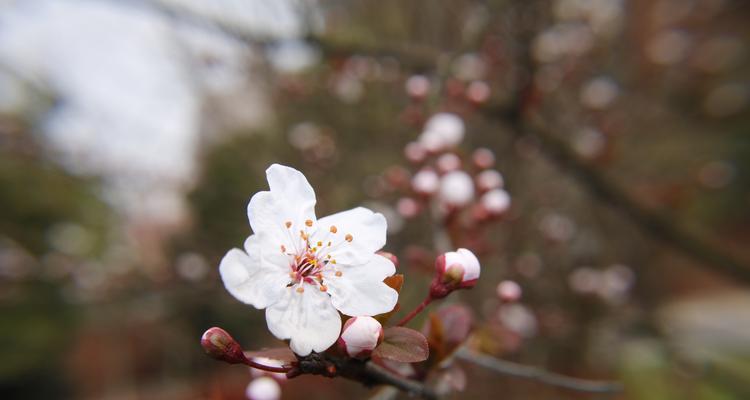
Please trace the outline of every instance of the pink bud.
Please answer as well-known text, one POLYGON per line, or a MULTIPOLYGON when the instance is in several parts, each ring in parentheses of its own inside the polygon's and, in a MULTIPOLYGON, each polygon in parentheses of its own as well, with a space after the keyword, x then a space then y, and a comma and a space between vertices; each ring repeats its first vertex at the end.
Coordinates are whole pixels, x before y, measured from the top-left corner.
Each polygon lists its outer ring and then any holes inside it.
POLYGON ((474 163, 478 168, 482 169, 486 169, 492 167, 495 163, 495 156, 493 151, 489 149, 485 148, 479 148, 474 151, 472 155, 472 159, 474 163))
POLYGON ((405 84, 405 88, 408 95, 414 98, 418 99, 422 99, 429 93, 430 89, 430 82, 428 78, 423 75, 414 75, 407 79, 405 84))
POLYGON ((384 334, 381 324, 373 318, 368 316, 360 316, 349 319, 344 325, 339 341, 339 346, 348 356, 356 358, 367 358, 378 345, 382 342, 384 334))
POLYGON ((502 176, 498 171, 494 170, 486 170, 479 173, 476 177, 476 182, 478 189, 482 192, 503 187, 504 183, 504 180, 502 176))
POLYGON ((246 363, 247 360, 240 345, 224 330, 218 327, 214 327, 207 330, 201 337, 201 344, 207 354, 213 358, 233 364, 242 363, 246 363))
POLYGON ((431 169, 422 169, 413 176, 412 181, 412 187, 414 191, 421 194, 430 195, 435 193, 438 189, 440 183, 439 178, 436 172, 431 169))
POLYGON ((405 218, 412 218, 419 214, 421 210, 419 203, 415 200, 409 197, 405 197, 398 200, 396 207, 398 213, 405 218))
POLYGON ((506 212, 510 207, 511 199, 507 192, 501 189, 494 189, 484 194, 480 199, 481 206, 492 216, 497 216, 506 212))
POLYGON ((438 171, 445 173, 459 169, 461 166, 461 159, 455 154, 451 153, 447 153, 442 155, 437 159, 436 164, 438 171))
POLYGON ((503 301, 508 302, 514 302, 520 299, 522 293, 522 289, 515 281, 506 280, 499 283, 497 287, 497 294, 499 298, 503 301))
POLYGON ((483 81, 472 81, 466 89, 466 96, 468 100, 474 103, 479 104, 486 102, 490 98, 491 92, 489 85, 483 81))
POLYGON ((423 162, 427 154, 427 150, 425 148, 421 143, 417 142, 410 142, 405 146, 404 151, 405 156, 410 162, 417 163, 423 162))
POLYGON ((461 248, 454 252, 447 252, 437 257, 435 265, 437 271, 430 288, 430 295, 434 298, 442 298, 446 296, 454 290, 464 288, 470 288, 475 285, 480 275, 480 264, 476 256, 470 251, 464 248, 461 248))
POLYGON ((246 389, 246 397, 250 400, 278 400, 281 396, 281 388, 277 381, 268 377, 260 377, 250 382, 246 389))

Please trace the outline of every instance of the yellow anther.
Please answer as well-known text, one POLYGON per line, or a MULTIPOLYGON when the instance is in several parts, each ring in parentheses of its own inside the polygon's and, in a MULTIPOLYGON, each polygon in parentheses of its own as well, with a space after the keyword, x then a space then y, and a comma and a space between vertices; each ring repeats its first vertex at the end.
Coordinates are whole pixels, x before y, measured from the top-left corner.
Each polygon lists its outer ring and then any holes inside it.
POLYGON ((348 242, 352 242, 353 238, 354 237, 350 234, 348 234, 345 236, 345 240, 348 242))
POLYGON ((340 271, 336 271, 335 274, 335 276, 340 277, 344 274, 340 271))
POLYGON ((327 286, 323 285, 322 284, 319 288, 321 292, 326 292, 328 290, 327 286))
POLYGON ((329 254, 327 255, 326 256, 327 259, 331 259, 331 255, 329 254))
POLYGON ((333 244, 332 243, 330 240, 327 244, 328 248, 329 247, 333 244))
POLYGON ((304 288, 300 286, 300 288, 299 286, 296 290, 296 292, 301 294, 302 293, 304 292, 304 288))
POLYGON ((320 241, 317 242, 317 247, 322 247, 322 242, 320 241))
POLYGON ((314 247, 310 250, 314 253, 317 251, 317 247, 314 247))
POLYGON ((285 224, 286 227, 289 228, 291 227, 292 223, 291 221, 286 221, 285 224))
POLYGON ((333 225, 330 228, 330 232, 333 233, 337 233, 337 227, 333 225))
POLYGON ((336 264, 336 260, 334 259, 332 259, 331 262, 332 264, 336 264))
POLYGON ((312 227, 313 223, 313 221, 308 219, 308 220, 305 221, 305 225, 309 227, 312 227))

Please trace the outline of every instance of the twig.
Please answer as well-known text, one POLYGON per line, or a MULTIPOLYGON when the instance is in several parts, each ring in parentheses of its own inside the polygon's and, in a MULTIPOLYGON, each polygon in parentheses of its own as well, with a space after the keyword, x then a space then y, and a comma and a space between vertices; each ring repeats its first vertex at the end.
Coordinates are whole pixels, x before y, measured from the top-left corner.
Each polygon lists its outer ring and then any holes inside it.
POLYGON ((550 134, 537 125, 532 128, 528 123, 521 126, 516 126, 515 133, 519 136, 526 134, 536 139, 541 149, 547 156, 569 172, 588 192, 626 216, 645 232, 653 236, 683 253, 702 263, 704 267, 712 266, 711 270, 721 273, 746 284, 750 283, 750 267, 729 253, 725 253, 698 235, 687 230, 665 215, 642 205, 627 192, 610 181, 604 174, 582 160, 566 143, 550 134))
POLYGON ((523 365, 512 362, 473 352, 463 348, 456 352, 455 357, 505 375, 532 380, 540 383, 582 392, 613 394, 622 392, 623 388, 622 384, 616 382, 587 380, 579 378, 570 377, 548 371, 535 367, 523 365))
POLYGON ((423 311, 426 306, 430 304, 433 300, 432 296, 427 296, 423 302, 421 303, 413 310, 400 321, 395 326, 402 326, 410 321, 418 314, 423 311))

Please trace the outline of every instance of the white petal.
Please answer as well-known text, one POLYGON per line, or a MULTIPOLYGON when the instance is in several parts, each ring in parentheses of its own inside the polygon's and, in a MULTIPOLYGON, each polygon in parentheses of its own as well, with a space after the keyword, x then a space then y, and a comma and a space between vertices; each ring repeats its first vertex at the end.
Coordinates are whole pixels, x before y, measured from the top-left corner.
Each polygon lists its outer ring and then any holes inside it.
POLYGON ((334 344, 338 338, 341 327, 341 317, 331 303, 330 296, 316 287, 305 284, 303 293, 298 293, 295 286, 286 288, 283 297, 276 303, 266 309, 266 318, 268 327, 272 334, 281 339, 291 339, 290 346, 295 353, 301 356, 309 355, 311 351, 320 352, 324 351, 334 344))
POLYGON ((474 253, 467 249, 463 248, 459 248, 457 251, 465 261, 464 260, 465 269, 465 273, 463 279, 464 281, 473 280, 479 278, 481 269, 480 264, 477 258, 474 253))
POLYGON ((366 208, 360 207, 341 212, 322 218, 317 222, 318 230, 313 236, 313 241, 331 241, 337 244, 330 253, 339 265, 357 265, 366 263, 373 257, 375 252, 381 249, 386 244, 386 237, 387 225, 385 217, 366 208), (337 234, 330 234, 330 226, 335 226, 337 234), (351 235, 351 242, 345 241, 346 235, 351 235))
POLYGON ((334 307, 344 314, 351 316, 371 316, 391 311, 397 302, 398 292, 383 283, 383 279, 395 273, 395 266, 390 260, 376 254, 367 264, 354 266, 341 266, 337 269, 342 272, 341 276, 336 276, 335 271, 330 269, 323 273, 324 281, 328 288, 334 307))
POLYGON ((316 201, 314 191, 302 173, 294 169, 276 164, 272 164, 266 171, 268 181, 271 190, 258 192, 252 197, 248 206, 248 216, 251 227, 254 233, 268 235, 277 247, 282 244, 292 247, 299 246, 299 231, 307 229, 305 225, 306 220, 316 221, 314 210, 316 201), (292 222, 292 227, 285 226, 286 222, 292 222))
POLYGON ((285 287, 289 281, 288 270, 261 261, 260 247, 251 236, 246 242, 247 253, 237 249, 230 249, 222 259, 219 268, 222 280, 229 293, 239 300, 260 309, 264 308, 278 300, 281 296, 285 287))

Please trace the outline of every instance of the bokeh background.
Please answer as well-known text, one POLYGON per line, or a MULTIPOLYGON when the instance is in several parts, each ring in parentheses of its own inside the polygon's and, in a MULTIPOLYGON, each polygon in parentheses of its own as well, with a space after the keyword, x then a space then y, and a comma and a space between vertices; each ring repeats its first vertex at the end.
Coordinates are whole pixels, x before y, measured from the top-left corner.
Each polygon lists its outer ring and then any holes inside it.
MULTIPOLYGON (((248 348, 279 345, 266 328, 263 313, 236 301, 223 289, 216 266, 230 247, 239 247, 250 232, 245 209, 251 194, 266 188, 264 169, 275 161, 303 170, 317 191, 319 216, 361 204, 383 212, 389 220, 388 250, 399 256, 406 279, 400 302, 407 309, 421 301, 430 279, 435 223, 427 214, 407 216, 395 206, 405 194, 390 178, 417 171, 404 154, 404 146, 416 139, 426 118, 441 110, 461 115, 467 134, 457 153, 467 155, 480 146, 493 151, 513 204, 507 214, 482 229, 479 245, 469 232, 454 245, 478 245, 484 270, 478 286, 449 299, 469 305, 476 318, 473 346, 494 356, 579 377, 621 380, 627 387, 622 399, 750 399, 750 131, 749 3, 741 0, 260 1, 256 0, 0 0, 0 396, 4 399, 242 399, 251 376, 245 367, 224 365, 206 357, 197 342, 205 328, 222 325, 248 348), (511 311, 502 311, 495 287, 508 278, 520 284, 524 295, 511 311)), ((559 399, 600 398, 501 375, 464 363, 466 386, 454 398, 559 399)), ((367 398, 371 392, 350 381, 303 377, 282 384, 283 399, 367 398)))

